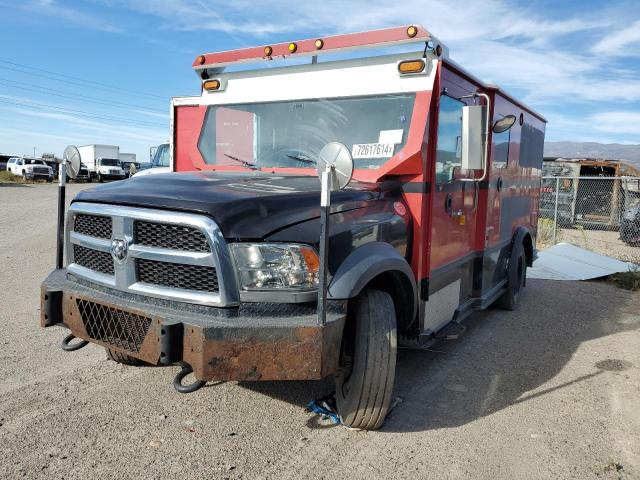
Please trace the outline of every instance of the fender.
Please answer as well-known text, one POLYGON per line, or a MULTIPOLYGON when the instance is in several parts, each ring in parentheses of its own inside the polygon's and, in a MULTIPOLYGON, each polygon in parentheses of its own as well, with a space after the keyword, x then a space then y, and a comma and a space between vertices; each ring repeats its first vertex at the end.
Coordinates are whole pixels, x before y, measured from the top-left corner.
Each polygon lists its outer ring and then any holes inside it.
POLYGON ((328 297, 332 299, 349 299, 358 296, 366 285, 379 275, 388 272, 396 272, 406 279, 406 286, 411 285, 411 303, 409 312, 412 312, 411 320, 415 317, 417 309, 417 295, 416 284, 411 268, 403 256, 389 244, 381 242, 371 242, 355 249, 342 263, 331 280, 328 290, 328 297))
MULTIPOLYGON (((513 236, 512 247, 519 242, 523 244, 527 261, 527 266, 532 268, 533 261, 536 257, 535 253, 533 249, 532 236, 528 229, 523 226, 519 226, 516 230, 513 236)), ((513 254, 513 247, 511 250, 510 259, 513 254)))

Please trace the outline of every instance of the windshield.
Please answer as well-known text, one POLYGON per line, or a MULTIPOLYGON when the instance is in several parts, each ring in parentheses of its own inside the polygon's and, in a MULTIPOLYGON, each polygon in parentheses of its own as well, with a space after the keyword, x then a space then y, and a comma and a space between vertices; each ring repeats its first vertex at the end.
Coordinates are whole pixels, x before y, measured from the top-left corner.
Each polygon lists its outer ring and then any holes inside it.
POLYGON ((169 167, 169 144, 162 144, 158 146, 158 147, 152 160, 151 165, 153 167, 169 167))
POLYGON ((326 143, 337 141, 345 144, 352 152, 355 169, 377 169, 402 148, 406 142, 415 98, 415 93, 336 99, 325 99, 217 106, 208 107, 198 146, 206 164, 217 165, 234 165, 243 164, 250 167, 313 167, 319 152, 326 143))
POLYGON ((101 165, 106 166, 119 166, 121 165, 119 160, 115 159, 101 159, 100 162, 101 165))
POLYGON ((36 165, 46 165, 44 161, 40 160, 25 160, 25 164, 36 165))

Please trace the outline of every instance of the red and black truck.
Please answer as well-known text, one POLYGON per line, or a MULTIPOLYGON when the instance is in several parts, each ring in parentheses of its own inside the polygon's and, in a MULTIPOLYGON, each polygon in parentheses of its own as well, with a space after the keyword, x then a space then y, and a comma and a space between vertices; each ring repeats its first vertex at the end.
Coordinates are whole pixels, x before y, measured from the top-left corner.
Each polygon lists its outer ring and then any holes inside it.
POLYGON ((122 363, 183 364, 175 383, 180 391, 196 390, 179 382, 191 371, 200 383, 210 380, 307 380, 335 376, 337 410, 344 425, 373 430, 383 423, 392 398, 397 348, 427 346, 445 329, 455 329, 470 313, 496 303, 508 309, 515 308, 534 257, 545 124, 544 118, 494 85, 486 85, 449 59, 447 47, 421 26, 411 25, 368 32, 326 37, 197 56, 192 65, 202 85, 201 96, 173 98, 170 149, 172 171, 94 187, 77 195, 66 215, 64 238, 66 264, 54 270, 42 284, 42 326, 62 325, 80 339, 103 346, 111 358, 122 363), (322 226, 321 187, 316 171, 322 148, 335 141, 347 147, 353 167, 351 183, 331 195, 326 259, 320 254, 322 226), (319 285, 326 260, 326 310, 319 321, 319 285))

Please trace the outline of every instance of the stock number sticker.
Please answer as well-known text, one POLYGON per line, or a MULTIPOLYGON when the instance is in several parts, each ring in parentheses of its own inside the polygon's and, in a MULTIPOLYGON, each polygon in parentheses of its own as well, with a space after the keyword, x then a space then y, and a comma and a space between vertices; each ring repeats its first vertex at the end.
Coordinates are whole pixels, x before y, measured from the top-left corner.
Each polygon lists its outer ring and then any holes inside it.
POLYGON ((391 143, 371 143, 369 144, 354 144, 352 150, 352 155, 354 159, 359 158, 371 158, 390 157, 394 155, 395 144, 391 143))

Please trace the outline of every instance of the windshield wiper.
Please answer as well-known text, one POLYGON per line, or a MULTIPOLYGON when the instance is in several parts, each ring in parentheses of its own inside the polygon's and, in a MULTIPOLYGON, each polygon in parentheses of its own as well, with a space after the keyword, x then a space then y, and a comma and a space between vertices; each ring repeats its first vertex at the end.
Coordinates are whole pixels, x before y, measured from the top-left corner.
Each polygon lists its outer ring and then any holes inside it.
POLYGON ((300 155, 296 155, 286 154, 287 157, 303 163, 311 164, 316 165, 317 163, 316 161, 305 156, 300 155))
POLYGON ((224 153, 223 155, 235 161, 240 163, 244 166, 253 170, 259 170, 260 168, 259 166, 254 163, 246 161, 234 156, 224 153))

